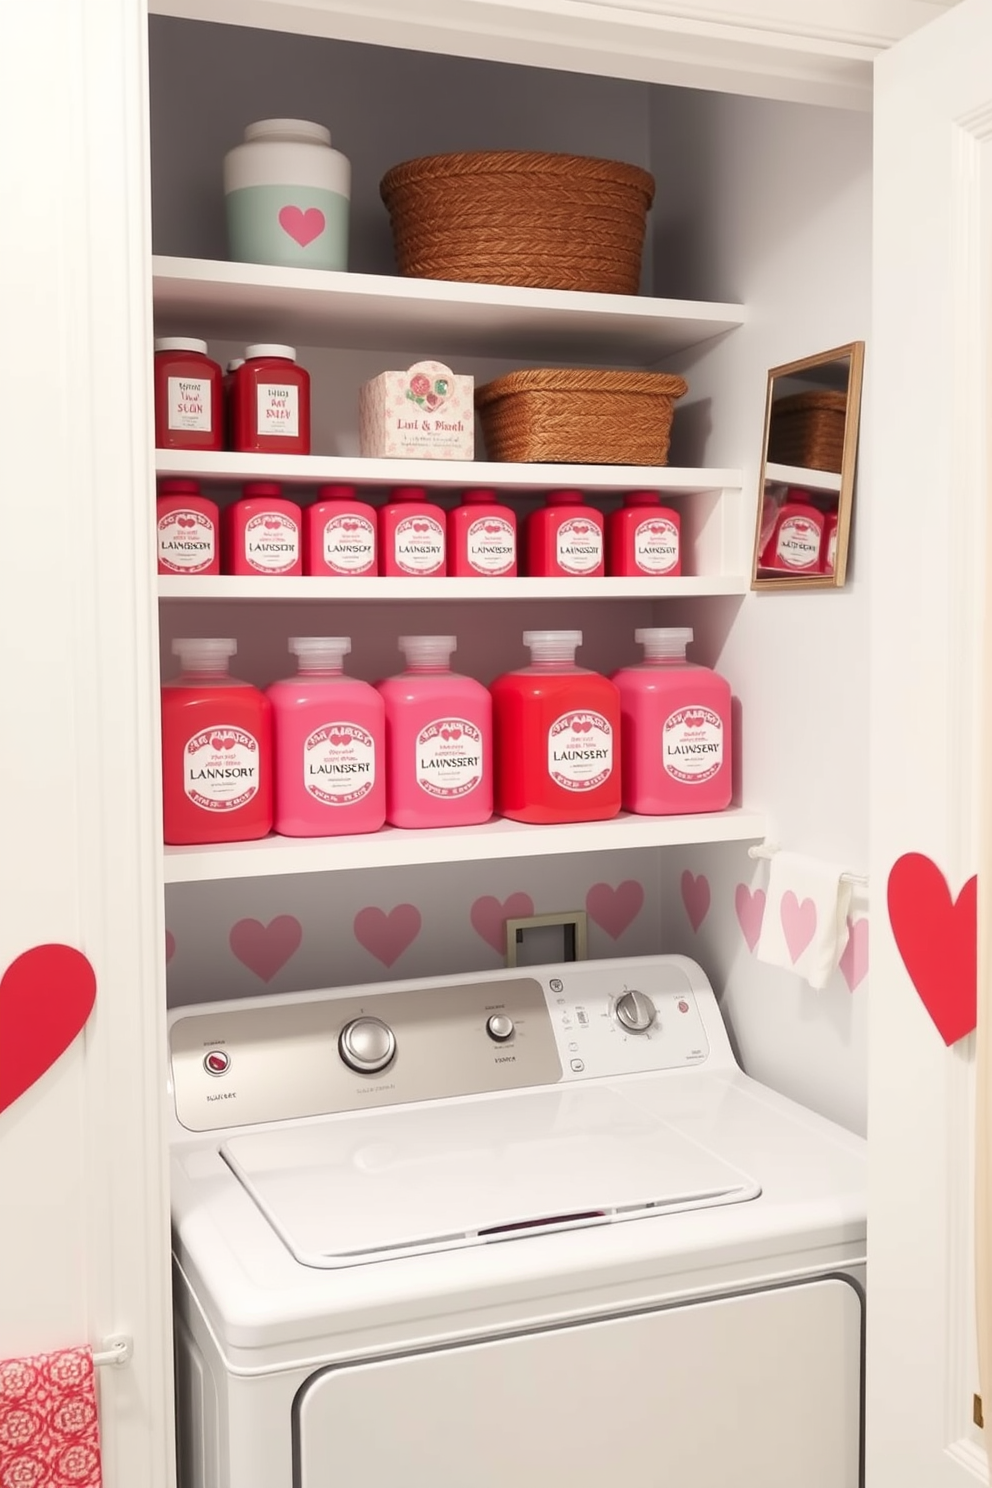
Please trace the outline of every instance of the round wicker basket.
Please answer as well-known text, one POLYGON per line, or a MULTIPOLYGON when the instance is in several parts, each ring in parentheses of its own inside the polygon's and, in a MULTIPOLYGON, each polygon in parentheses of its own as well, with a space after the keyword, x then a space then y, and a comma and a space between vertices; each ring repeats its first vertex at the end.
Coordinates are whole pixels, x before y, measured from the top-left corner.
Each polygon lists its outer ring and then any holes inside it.
POLYGON ((391 168, 379 187, 390 216, 399 273, 419 278, 630 294, 638 293, 646 216, 654 195, 654 177, 636 166, 600 159, 548 153, 499 151, 461 153, 419 158, 391 168))

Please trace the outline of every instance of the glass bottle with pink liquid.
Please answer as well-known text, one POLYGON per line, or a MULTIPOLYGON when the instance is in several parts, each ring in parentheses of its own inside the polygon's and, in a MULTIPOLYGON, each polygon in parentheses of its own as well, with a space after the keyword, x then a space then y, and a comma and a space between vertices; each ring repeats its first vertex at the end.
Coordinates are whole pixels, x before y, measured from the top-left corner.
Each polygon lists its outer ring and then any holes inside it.
POLYGON ((731 691, 728 682, 709 668, 686 661, 686 646, 694 637, 690 628, 652 628, 635 630, 635 640, 645 648, 644 663, 619 670, 612 678, 620 692, 623 808, 634 813, 646 815, 688 814, 724 810, 730 803, 732 791, 731 691))
POLYGON ((387 769, 387 821, 404 828, 454 827, 482 823, 492 816, 492 706, 488 690, 477 681, 450 671, 450 657, 457 644, 453 636, 401 636, 398 645, 406 660, 405 672, 376 684, 385 704, 387 769))
POLYGON ((344 674, 343 659, 351 650, 350 637, 305 637, 289 639, 289 649, 298 659, 297 675, 273 684, 266 691, 273 710, 275 745, 275 831, 286 836, 337 836, 377 831, 384 824, 386 791, 384 704, 374 686, 344 674))

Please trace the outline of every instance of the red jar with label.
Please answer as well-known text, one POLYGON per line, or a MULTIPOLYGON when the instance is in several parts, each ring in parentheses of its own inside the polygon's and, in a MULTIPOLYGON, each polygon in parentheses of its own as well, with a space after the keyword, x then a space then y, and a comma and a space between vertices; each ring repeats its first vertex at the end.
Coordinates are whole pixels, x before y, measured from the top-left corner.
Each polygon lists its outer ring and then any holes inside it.
POLYGON ((760 558, 759 568, 780 573, 819 573, 824 524, 824 515, 808 501, 806 491, 790 489, 778 510, 771 536, 760 558))
POLYGON ((608 572, 611 576, 634 577, 674 577, 681 574, 680 518, 676 511, 663 505, 657 492, 635 491, 626 494, 622 507, 610 513, 607 519, 607 550, 608 572))
POLYGON ((220 573, 219 517, 216 504, 203 496, 195 479, 169 478, 159 482, 157 504, 157 557, 159 574, 199 575, 215 575, 220 573))
POLYGON ((272 482, 251 482, 244 485, 242 497, 224 511, 224 566, 227 574, 241 576, 292 577, 302 575, 302 519, 300 506, 282 497, 280 485, 272 482))
POLYGON ((246 347, 244 363, 234 372, 234 449, 240 452, 259 452, 308 455, 311 451, 310 380, 307 370, 297 365, 295 348, 274 344, 256 344, 246 347))
POLYGON ((497 492, 489 489, 464 491, 460 505, 447 513, 447 558, 449 575, 461 577, 513 577, 518 573, 515 512, 499 502, 497 492))
POLYGON ((206 341, 181 337, 156 338, 154 345, 155 444, 158 449, 189 449, 219 451, 224 447, 223 375, 220 366, 208 357, 206 341))
POLYGON ((358 499, 353 486, 328 484, 320 488, 317 501, 304 511, 304 570, 308 576, 375 576, 378 572, 377 543, 377 518, 375 508, 358 499))
POLYGON ((578 491, 558 491, 547 495, 544 507, 530 514, 526 524, 526 572, 533 577, 602 577, 605 573, 605 541, 603 513, 585 504, 583 494, 578 491))
POLYGON ((396 487, 387 503, 378 509, 379 562, 382 575, 397 577, 443 577, 446 573, 446 527, 444 510, 428 500, 427 490, 419 487, 396 487))

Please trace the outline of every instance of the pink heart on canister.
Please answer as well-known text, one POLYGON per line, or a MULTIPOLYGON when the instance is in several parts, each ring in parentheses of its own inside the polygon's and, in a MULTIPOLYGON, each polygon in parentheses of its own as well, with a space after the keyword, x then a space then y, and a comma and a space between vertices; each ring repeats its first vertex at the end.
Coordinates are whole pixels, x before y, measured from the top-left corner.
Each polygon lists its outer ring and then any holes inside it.
POLYGON ((839 967, 851 993, 855 990, 868 972, 869 962, 869 921, 866 917, 855 921, 847 919, 848 940, 839 962, 839 967))
POLYGON ((288 205, 281 208, 278 215, 278 220, 281 227, 299 246, 306 247, 324 232, 326 225, 325 215, 319 208, 313 207, 304 210, 294 205, 288 205))
POLYGON ((681 877, 681 893, 684 906, 692 929, 698 931, 708 911, 711 901, 711 892, 708 880, 704 874, 695 876, 686 868, 681 877))
POLYGON ((230 931, 229 944, 232 952, 238 960, 263 981, 269 982, 294 955, 302 940, 302 928, 298 920, 290 915, 280 915, 266 925, 254 919, 244 919, 236 923, 230 931))
POLYGON ((478 934, 498 953, 502 954, 505 949, 504 924, 507 919, 531 917, 535 911, 531 897, 522 891, 511 894, 502 904, 495 896, 482 896, 473 903, 470 913, 471 924, 478 934))
POLYGON ((416 939, 420 932, 422 921, 420 911, 412 904, 402 904, 395 907, 387 914, 379 907, 366 907, 356 914, 353 927, 355 937, 364 948, 385 966, 390 967, 416 939))
POLYGON ((644 887, 639 881, 627 880, 615 887, 605 883, 598 883, 589 890, 586 897, 586 908, 590 918, 616 940, 629 926, 640 912, 644 901, 644 887))
POLYGON ((752 954, 759 939, 764 915, 766 898, 765 891, 759 888, 752 892, 746 884, 738 884, 735 893, 735 911, 746 943, 752 954))
POLYGON ((793 891, 788 890, 783 894, 780 906, 780 917, 791 960, 794 964, 811 942, 817 927, 817 913, 815 903, 809 899, 805 899, 800 903, 793 891))

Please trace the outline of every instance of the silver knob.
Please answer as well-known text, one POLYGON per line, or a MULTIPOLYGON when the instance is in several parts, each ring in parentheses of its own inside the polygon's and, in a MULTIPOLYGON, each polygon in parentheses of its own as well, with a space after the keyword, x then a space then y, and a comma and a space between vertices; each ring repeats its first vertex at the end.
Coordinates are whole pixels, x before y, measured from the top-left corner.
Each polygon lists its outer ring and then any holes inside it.
POLYGON ((510 1038, 514 1031, 514 1022, 507 1014, 492 1014, 487 1021, 487 1032, 492 1039, 497 1042, 504 1042, 510 1038))
POLYGON ((351 1021, 342 1029, 339 1039, 339 1053, 344 1063, 353 1070, 359 1072, 377 1072, 386 1068, 395 1056, 396 1042, 393 1032, 386 1024, 374 1017, 360 1017, 351 1021))
POLYGON ((617 1000, 615 1006, 615 1013, 618 1021, 624 1029, 632 1033, 646 1033, 656 1020, 656 1009, 650 998, 637 990, 624 992, 617 1000))

